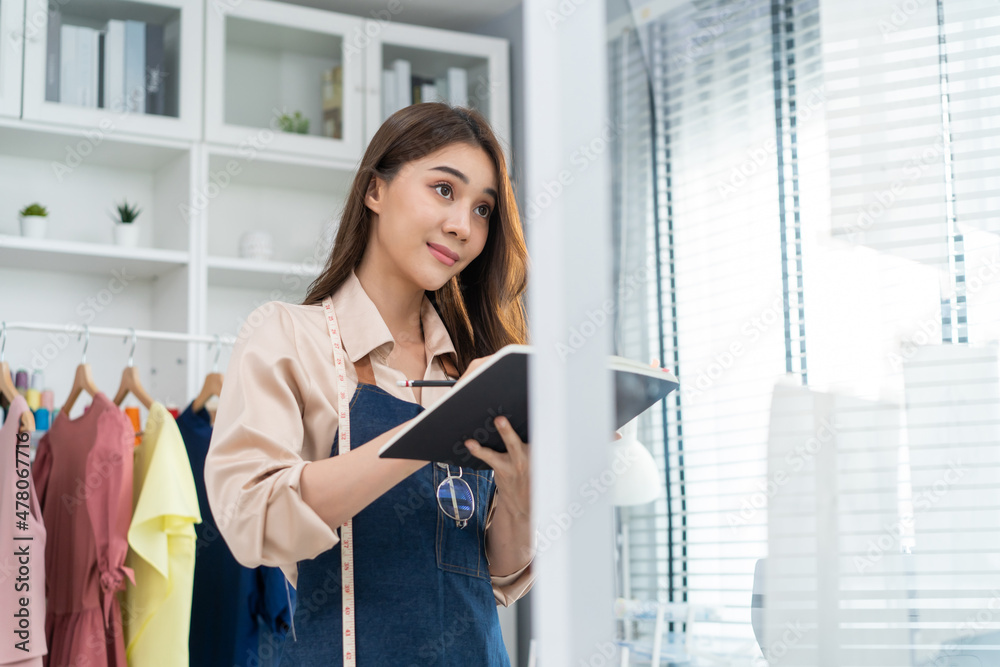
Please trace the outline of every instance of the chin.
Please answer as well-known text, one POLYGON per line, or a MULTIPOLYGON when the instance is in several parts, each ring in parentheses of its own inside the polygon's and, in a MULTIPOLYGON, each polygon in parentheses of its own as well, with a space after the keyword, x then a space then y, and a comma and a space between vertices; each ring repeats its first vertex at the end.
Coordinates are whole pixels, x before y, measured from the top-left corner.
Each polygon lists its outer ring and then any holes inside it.
POLYGON ((435 292, 449 282, 453 276, 458 274, 460 270, 455 272, 454 267, 447 267, 442 264, 440 270, 425 270, 413 276, 415 284, 419 285, 423 290, 428 291, 435 292))

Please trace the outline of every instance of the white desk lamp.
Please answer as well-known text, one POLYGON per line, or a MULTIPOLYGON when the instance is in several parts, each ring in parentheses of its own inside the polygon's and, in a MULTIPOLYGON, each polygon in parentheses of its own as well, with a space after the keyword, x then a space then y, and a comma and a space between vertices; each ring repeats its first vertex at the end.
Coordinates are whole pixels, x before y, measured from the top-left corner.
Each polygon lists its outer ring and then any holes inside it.
POLYGON ((621 428, 622 438, 614 441, 611 446, 609 462, 610 469, 617 475, 612 488, 611 502, 616 506, 626 506, 647 504, 661 497, 663 488, 655 460, 647 448, 638 441, 636 436, 638 416, 621 428))

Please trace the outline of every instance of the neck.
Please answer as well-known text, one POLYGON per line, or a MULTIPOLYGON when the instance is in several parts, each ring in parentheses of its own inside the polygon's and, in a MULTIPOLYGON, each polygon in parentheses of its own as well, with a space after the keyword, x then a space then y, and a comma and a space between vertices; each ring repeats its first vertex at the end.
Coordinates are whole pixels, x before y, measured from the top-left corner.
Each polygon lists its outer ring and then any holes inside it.
POLYGON ((423 344, 422 322, 420 314, 424 293, 423 289, 394 272, 378 270, 362 260, 355 272, 364 290, 375 305, 397 343, 404 344, 423 344))

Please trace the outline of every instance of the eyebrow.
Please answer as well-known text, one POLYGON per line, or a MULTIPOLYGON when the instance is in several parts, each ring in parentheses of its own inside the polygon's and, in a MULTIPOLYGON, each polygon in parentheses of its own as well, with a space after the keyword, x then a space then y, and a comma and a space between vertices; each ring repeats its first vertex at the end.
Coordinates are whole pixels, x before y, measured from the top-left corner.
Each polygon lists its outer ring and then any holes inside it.
MULTIPOLYGON (((438 166, 431 169, 446 172, 460 179, 464 184, 469 184, 469 180, 467 176, 460 171, 450 166, 438 166)), ((483 192, 489 195, 496 201, 499 199, 497 192, 492 188, 484 188, 483 192)))

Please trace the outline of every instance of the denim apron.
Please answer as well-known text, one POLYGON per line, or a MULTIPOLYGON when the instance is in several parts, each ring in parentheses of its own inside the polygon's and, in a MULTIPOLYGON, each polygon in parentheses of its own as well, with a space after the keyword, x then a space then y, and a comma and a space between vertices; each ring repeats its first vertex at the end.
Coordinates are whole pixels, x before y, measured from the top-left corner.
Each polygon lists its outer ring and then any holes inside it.
MULTIPOLYGON (((462 475, 475 494, 475 516, 461 529, 438 508, 435 489, 448 474, 447 467, 430 462, 371 503, 353 518, 356 645, 358 667, 420 666, 509 667, 509 661, 502 639, 485 551, 485 523, 494 488, 491 472, 462 467, 462 475)), ((286 642, 281 667, 333 667, 342 663, 341 547, 339 543, 316 558, 298 562, 297 602, 293 620, 295 639, 286 642)), ((423 412, 423 406, 398 399, 376 385, 368 355, 355 364, 359 382, 350 402, 351 446, 352 450, 423 412)), ((330 456, 337 456, 337 438, 335 434, 330 456)), ((451 465, 451 473, 458 475, 458 468, 451 465)))

